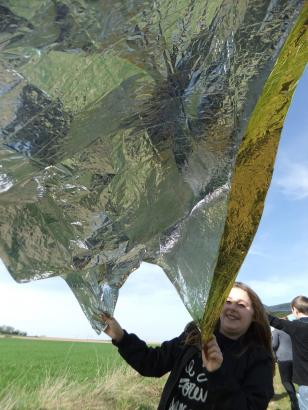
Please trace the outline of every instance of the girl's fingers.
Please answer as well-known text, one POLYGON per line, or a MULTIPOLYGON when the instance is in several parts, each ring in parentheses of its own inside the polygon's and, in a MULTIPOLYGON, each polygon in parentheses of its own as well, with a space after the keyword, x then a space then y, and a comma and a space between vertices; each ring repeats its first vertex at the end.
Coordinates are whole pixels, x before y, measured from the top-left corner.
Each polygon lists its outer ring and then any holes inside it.
POLYGON ((107 323, 109 320, 109 323, 111 319, 112 321, 112 317, 107 313, 104 312, 100 314, 101 317, 103 321, 107 323))
POLYGON ((220 351, 215 351, 211 352, 207 352, 207 354, 205 354, 205 358, 208 360, 214 360, 219 359, 219 361, 222 357, 222 355, 220 351))
POLYGON ((217 343, 216 338, 214 335, 205 346, 204 344, 202 351, 202 355, 207 362, 212 361, 222 362, 223 358, 222 353, 218 344, 217 343))
POLYGON ((219 361, 222 357, 221 353, 216 352, 214 353, 209 356, 207 357, 212 360, 216 360, 219 361))
POLYGON ((219 353, 220 353, 220 348, 217 346, 213 346, 211 347, 206 349, 206 351, 207 355, 211 355, 211 354, 216 352, 219 353))
POLYGON ((218 346, 217 341, 215 335, 213 335, 211 339, 207 342, 206 346, 210 347, 216 345, 218 346))
POLYGON ((203 345, 203 350, 207 353, 211 352, 212 351, 216 351, 214 350, 220 351, 220 349, 217 343, 215 336, 213 336, 213 338, 209 340, 207 344, 205 345, 203 345))

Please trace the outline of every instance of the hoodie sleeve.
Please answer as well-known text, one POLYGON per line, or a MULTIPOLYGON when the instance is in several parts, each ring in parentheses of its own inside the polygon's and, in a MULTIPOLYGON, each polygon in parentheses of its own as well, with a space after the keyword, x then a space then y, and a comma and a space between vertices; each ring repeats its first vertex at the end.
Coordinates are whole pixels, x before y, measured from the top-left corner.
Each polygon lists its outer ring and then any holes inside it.
POLYGON ((180 336, 168 341, 163 342, 160 346, 154 347, 149 346, 135 334, 129 334, 124 330, 124 335, 121 341, 118 343, 113 342, 114 345, 118 347, 118 351, 127 363, 143 376, 160 377, 170 371, 171 371, 178 356, 183 349, 183 345, 182 341, 184 337, 184 333, 180 336))

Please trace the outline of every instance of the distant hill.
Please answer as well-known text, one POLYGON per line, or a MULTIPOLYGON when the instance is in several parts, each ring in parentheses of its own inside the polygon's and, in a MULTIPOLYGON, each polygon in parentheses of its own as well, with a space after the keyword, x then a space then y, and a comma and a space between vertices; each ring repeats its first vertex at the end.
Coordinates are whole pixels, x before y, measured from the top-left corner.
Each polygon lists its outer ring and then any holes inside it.
POLYGON ((291 310, 290 303, 285 303, 281 304, 269 306, 264 305, 264 307, 266 310, 267 311, 280 316, 286 315, 291 313, 291 310))

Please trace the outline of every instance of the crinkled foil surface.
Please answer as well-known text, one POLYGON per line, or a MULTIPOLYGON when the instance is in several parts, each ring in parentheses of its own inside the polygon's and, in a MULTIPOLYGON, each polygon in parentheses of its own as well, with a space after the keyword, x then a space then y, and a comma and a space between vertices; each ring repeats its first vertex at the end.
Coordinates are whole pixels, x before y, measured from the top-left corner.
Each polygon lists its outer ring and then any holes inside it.
MULTIPOLYGON (((268 123, 263 122, 264 112, 271 111, 277 143, 284 116, 279 114, 275 100, 263 99, 263 109, 257 109, 265 84, 281 79, 285 89, 274 88, 274 96, 280 93, 284 96, 279 106, 287 107, 295 83, 303 68, 303 62, 294 61, 287 80, 282 65, 272 76, 283 47, 306 9, 302 0, 159 0, 61 0, 1 0, 0 6, 0 255, 14 279, 23 282, 60 275, 67 281, 94 329, 99 333, 103 327, 96 315, 101 309, 113 313, 119 289, 132 271, 139 267, 142 260, 160 265, 176 288, 192 317, 201 322, 207 301, 212 318, 216 318, 225 294, 232 283, 258 226, 275 156, 275 146, 268 153, 258 139, 267 132, 268 123), (253 158, 258 158, 261 151, 267 168, 265 175, 263 160, 246 165, 253 158), (261 122, 263 127, 253 134, 261 122)), ((302 36, 298 35, 295 49, 302 56, 302 36)), ((206 315, 203 320, 203 333, 212 327, 206 315)))

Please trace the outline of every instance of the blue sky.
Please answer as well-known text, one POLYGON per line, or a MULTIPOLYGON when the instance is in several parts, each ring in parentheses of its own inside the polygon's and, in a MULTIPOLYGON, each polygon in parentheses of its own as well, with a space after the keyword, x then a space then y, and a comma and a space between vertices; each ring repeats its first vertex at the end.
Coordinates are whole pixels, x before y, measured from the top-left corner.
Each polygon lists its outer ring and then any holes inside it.
POLYGON ((267 196, 264 213, 252 246, 242 266, 238 279, 250 283, 260 295, 266 304, 274 304, 288 301, 298 294, 308 295, 308 109, 308 72, 307 68, 298 85, 284 125, 276 161, 272 183, 267 196))
MULTIPOLYGON (((238 279, 247 283, 255 289, 265 304, 276 304, 290 301, 295 295, 302 294, 308 296, 308 109, 308 70, 307 68, 298 85, 283 129, 272 183, 267 196, 265 208, 259 228, 251 248, 238 275, 238 279)), ((94 332, 69 288, 61 278, 52 278, 25 284, 17 284, 10 276, 4 266, 0 262, 0 324, 6 324, 34 335, 77 338, 108 338, 103 335, 98 337, 94 332)), ((173 337, 181 332, 190 317, 175 290, 161 269, 149 264, 142 264, 141 268, 132 274, 121 289, 115 315, 125 329, 137 333, 146 340, 161 341, 173 337)))

